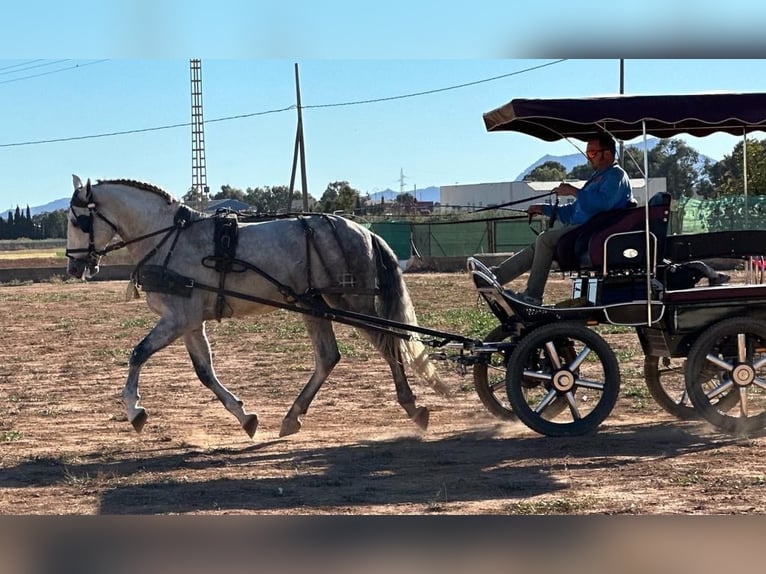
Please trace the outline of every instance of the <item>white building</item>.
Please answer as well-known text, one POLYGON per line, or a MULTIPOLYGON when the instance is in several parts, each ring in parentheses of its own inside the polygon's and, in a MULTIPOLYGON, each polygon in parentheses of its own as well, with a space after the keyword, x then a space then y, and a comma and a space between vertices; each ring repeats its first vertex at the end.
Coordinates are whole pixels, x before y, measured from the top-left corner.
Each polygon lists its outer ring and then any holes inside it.
MULTIPOLYGON (((517 202, 511 207, 524 211, 531 203, 542 203, 555 201, 555 197, 549 193, 561 182, 536 182, 514 181, 506 182, 448 185, 440 186, 440 202, 442 208, 461 206, 476 209, 517 202)), ((645 179, 630 179, 633 193, 641 205, 645 202, 645 179)), ((666 191, 666 178, 649 178, 650 197, 657 193, 666 191)), ((586 181, 570 181, 575 187, 581 187, 586 181)), ((572 197, 566 197, 561 200, 573 201, 572 197)))

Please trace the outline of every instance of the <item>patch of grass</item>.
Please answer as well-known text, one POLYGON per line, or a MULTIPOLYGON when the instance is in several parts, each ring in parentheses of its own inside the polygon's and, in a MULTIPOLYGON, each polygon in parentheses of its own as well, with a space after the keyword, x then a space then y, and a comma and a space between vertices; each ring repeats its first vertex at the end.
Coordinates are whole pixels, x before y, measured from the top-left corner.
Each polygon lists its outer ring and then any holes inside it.
POLYGON ((338 340, 337 342, 339 351, 343 357, 353 357, 365 360, 369 359, 371 346, 370 344, 360 340, 355 343, 346 343, 348 342, 338 340))
POLYGON ((705 481, 705 473, 704 469, 696 468, 690 468, 682 474, 671 479, 672 483, 679 486, 695 486, 705 481))
POLYGON ((121 321, 119 325, 121 329, 130 328, 135 328, 150 329, 156 323, 157 319, 153 317, 139 317, 137 318, 133 318, 121 321))
POLYGON ((222 335, 227 336, 251 333, 261 334, 267 332, 266 326, 262 323, 254 321, 238 320, 234 319, 223 322, 218 328, 217 332, 222 335))
POLYGON ((480 338, 497 326, 498 321, 496 317, 484 308, 459 308, 450 309, 440 312, 432 312, 422 313, 418 321, 420 325, 439 330, 443 330, 468 337, 480 338))
POLYGON ((0 431, 0 443, 7 442, 12 442, 20 440, 23 436, 22 432, 15 430, 6 430, 4 431, 0 431))
POLYGON ((510 514, 517 515, 558 515, 579 514, 593 506, 595 502, 592 498, 588 497, 576 498, 578 499, 566 498, 561 498, 545 499, 534 501, 522 501, 510 503, 504 507, 504 511, 510 514))
POLYGON ((9 287, 15 287, 28 286, 33 284, 33 281, 29 280, 25 281, 15 279, 8 282, 4 282, 0 283, 0 286, 9 287))
POLYGON ((91 350, 91 354, 98 359, 109 358, 116 360, 126 361, 133 349, 119 348, 97 348, 91 350))

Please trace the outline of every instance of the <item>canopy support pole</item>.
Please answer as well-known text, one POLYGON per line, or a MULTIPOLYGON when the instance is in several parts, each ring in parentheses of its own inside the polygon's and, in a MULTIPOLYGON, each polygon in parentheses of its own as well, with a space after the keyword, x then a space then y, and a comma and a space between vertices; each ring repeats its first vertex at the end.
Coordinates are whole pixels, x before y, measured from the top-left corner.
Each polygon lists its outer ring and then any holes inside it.
POLYGON ((644 200, 645 216, 645 242, 646 264, 646 287, 647 309, 647 326, 652 326, 652 292, 651 288, 652 270, 651 264, 649 218, 650 214, 649 209, 649 186, 648 155, 646 122, 643 118, 642 124, 644 151, 644 184, 645 196, 644 200))
POLYGON ((747 129, 743 128, 743 168, 744 190, 744 196, 745 212, 744 217, 745 225, 744 229, 749 229, 748 219, 749 217, 748 194, 747 160, 747 151, 746 130, 747 129))

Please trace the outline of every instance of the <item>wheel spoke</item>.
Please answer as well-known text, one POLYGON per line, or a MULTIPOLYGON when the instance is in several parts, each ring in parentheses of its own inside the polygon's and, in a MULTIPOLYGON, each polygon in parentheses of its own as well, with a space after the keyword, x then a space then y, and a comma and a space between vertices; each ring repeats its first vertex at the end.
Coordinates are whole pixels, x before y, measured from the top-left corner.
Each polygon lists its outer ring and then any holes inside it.
POLYGON ((729 390, 734 384, 731 380, 727 380, 705 393, 708 399, 712 400, 729 390))
POLYGON ((544 346, 545 346, 546 353, 551 362, 552 366, 557 370, 561 368, 561 364, 558 352, 553 341, 547 341, 544 346))
POLYGON ((711 363, 723 370, 730 372, 735 368, 730 364, 717 356, 710 353, 706 355, 706 360, 711 363))
POLYGON ((753 381, 753 384, 765 390, 766 390, 766 380, 760 377, 755 377, 753 381))
POLYGON ((746 335, 743 333, 737 333, 737 347, 738 361, 743 364, 747 358, 747 344, 746 335))
POLYGON ((602 391, 604 390, 604 382, 580 378, 575 379, 575 387, 582 387, 595 390, 602 391))
POLYGON ((580 413, 573 393, 570 391, 565 394, 567 402, 568 402, 573 419, 578 420, 582 418, 580 413))
POLYGON ((569 364, 569 369, 573 371, 577 370, 581 364, 587 357, 591 352, 590 347, 586 346, 580 351, 574 360, 569 364))
POLYGON ((537 372, 539 371, 523 370, 523 379, 533 379, 541 381, 548 382, 552 381, 552 377, 551 373, 537 372))
POLYGON ((538 403, 533 409, 535 413, 542 414, 543 411, 554 402, 557 396, 557 392, 553 389, 550 389, 542 399, 538 403))
POLYGON ((747 389, 748 388, 744 387, 739 388, 740 408, 740 415, 745 418, 749 417, 748 416, 748 404, 747 389))

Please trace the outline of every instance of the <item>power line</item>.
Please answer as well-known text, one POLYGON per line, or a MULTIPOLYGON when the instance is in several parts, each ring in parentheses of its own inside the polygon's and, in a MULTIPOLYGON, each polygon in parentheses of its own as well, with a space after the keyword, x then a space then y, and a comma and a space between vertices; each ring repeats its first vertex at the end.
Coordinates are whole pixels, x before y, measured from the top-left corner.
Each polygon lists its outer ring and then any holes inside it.
MULTIPOLYGON (((561 63, 567 59, 560 59, 551 62, 505 74, 472 82, 425 91, 389 97, 331 104, 325 104, 302 106, 302 109, 314 109, 367 104, 421 96, 472 86, 518 75, 561 63)), ((191 122, 180 123, 153 127, 79 136, 28 141, 0 144, 0 148, 16 147, 75 141, 150 132, 192 126, 191 122)), ((204 124, 242 119, 278 113, 296 109, 296 104, 282 108, 223 117, 203 121, 204 124)), ((85 65, 97 64, 108 60, 99 60, 85 65)))
MULTIPOLYGON (((0 148, 64 142, 99 138, 133 134, 172 129, 192 126, 191 122, 180 123, 153 127, 96 134, 52 139, 0 144, 0 148)), ((296 108, 295 104, 284 108, 225 117, 207 120, 203 123, 210 123, 226 121, 283 112, 296 108)))
POLYGON ((0 71, 0 75, 4 75, 13 74, 25 71, 42 67, 50 66, 70 61, 69 59, 53 60, 39 64, 34 63, 42 60, 35 60, 21 64, 14 65, 8 68, 17 68, 19 69, 12 70, 5 68, 1 69, 6 71, 0 71), (20 67, 25 66, 27 67, 20 67))
POLYGON ((415 97, 453 90, 480 84, 498 80, 529 72, 566 61, 566 59, 560 59, 555 61, 528 68, 514 72, 472 82, 441 88, 425 91, 401 95, 382 98, 339 103, 303 106, 303 109, 322 108, 367 104, 415 97))
POLYGON ((0 71, 18 67, 23 66, 24 66, 38 62, 45 61, 42 59, 34 59, 36 60, 27 61, 2 67, 1 66, 0 71))
MULTIPOLYGON (((17 78, 0 81, 0 84, 5 84, 52 74, 93 65, 108 61, 108 58, 82 64, 77 64, 64 68, 20 77, 17 78)), ((63 60, 56 63, 60 63, 68 60, 63 60)))

